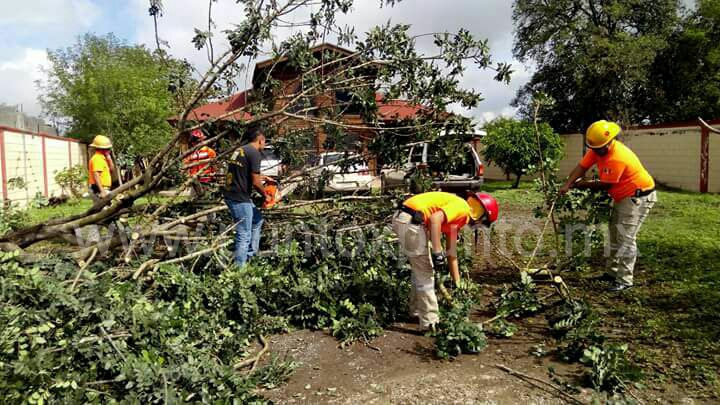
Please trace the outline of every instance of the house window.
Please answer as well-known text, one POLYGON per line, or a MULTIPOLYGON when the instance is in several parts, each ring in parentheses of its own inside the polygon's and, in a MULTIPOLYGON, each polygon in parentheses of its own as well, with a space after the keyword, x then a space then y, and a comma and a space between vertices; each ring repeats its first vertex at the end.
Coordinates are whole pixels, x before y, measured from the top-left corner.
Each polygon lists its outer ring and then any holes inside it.
POLYGON ((338 111, 342 112, 345 114, 350 114, 354 115, 362 113, 359 103, 353 103, 353 95, 351 91, 345 90, 336 90, 335 95, 338 111))

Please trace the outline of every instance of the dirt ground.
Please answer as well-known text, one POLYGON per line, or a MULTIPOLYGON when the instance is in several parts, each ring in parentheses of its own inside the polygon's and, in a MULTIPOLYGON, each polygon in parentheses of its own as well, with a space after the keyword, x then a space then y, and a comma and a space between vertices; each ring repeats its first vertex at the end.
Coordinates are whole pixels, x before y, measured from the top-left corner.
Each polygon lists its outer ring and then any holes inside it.
MULTIPOLYGON (((579 386, 583 370, 583 365, 564 363, 552 355, 556 342, 549 334, 544 314, 509 321, 518 325, 518 332, 509 339, 488 338, 488 347, 478 355, 463 355, 449 362, 435 357, 432 339, 421 334, 415 324, 397 323, 388 328, 383 335, 366 344, 357 343, 341 349, 336 339, 325 332, 301 330, 271 338, 271 351, 281 355, 288 355, 301 364, 286 384, 274 389, 262 391, 263 395, 278 403, 318 403, 363 404, 367 403, 434 404, 553 404, 570 402, 551 389, 543 390, 497 367, 502 365, 534 377, 549 381, 549 368, 554 369, 556 380, 579 386)), ((471 277, 481 285, 486 300, 472 315, 473 321, 479 322, 495 315, 490 304, 498 296, 503 285, 518 281, 517 272, 499 260, 489 257, 476 265, 471 277)), ((645 389, 632 389, 633 394, 644 403, 681 404, 712 403, 695 399, 693 393, 675 384, 644 381, 645 389)), ((604 306, 599 300, 608 298, 592 291, 604 287, 570 276, 567 283, 582 296, 593 295, 593 306, 604 306)), ((580 403, 591 403, 603 397, 589 389, 583 389, 572 396, 580 403)), ((529 211, 515 217, 513 226, 537 221, 529 211)), ((607 332, 632 336, 619 330, 607 332)), ((610 318, 609 324, 618 324, 610 318)))
MULTIPOLYGON (((326 332, 302 330, 272 337, 270 343, 272 351, 282 356, 288 355, 301 364, 286 384, 275 389, 262 391, 263 395, 278 403, 340 403, 345 404, 376 403, 427 404, 552 404, 569 402, 551 390, 545 391, 503 371, 496 366, 502 365, 537 378, 549 381, 548 367, 553 367, 557 379, 577 385, 583 370, 581 365, 564 363, 553 358, 554 339, 547 334, 547 324, 543 315, 513 321, 520 329, 509 339, 488 338, 488 347, 478 355, 463 355, 451 362, 435 358, 432 339, 422 335, 414 324, 398 323, 387 329, 384 334, 367 344, 357 343, 344 348, 339 347, 337 340, 326 332)), ((692 399, 691 394, 672 384, 632 391, 638 398, 647 403, 680 403, 685 404, 704 403, 692 399)), ((501 280, 512 277, 511 270, 507 269, 487 278, 494 283, 483 285, 484 290, 496 295, 501 280)), ((581 403, 593 402, 593 390, 586 389, 573 396, 581 403)), ((493 313, 475 312, 472 318, 476 321, 489 318, 493 313)))
MULTIPOLYGON (((341 349, 336 339, 324 332, 300 331, 273 337, 270 342, 273 352, 288 355, 302 364, 287 384, 275 389, 264 391, 263 395, 279 403, 356 403, 519 404, 553 404, 567 402, 551 390, 544 391, 499 369, 496 365, 504 365, 531 376, 548 380, 548 367, 553 367, 561 380, 574 381, 582 372, 581 367, 556 361, 547 355, 539 357, 530 353, 552 350, 552 340, 535 331, 543 328, 532 319, 522 321, 520 332, 510 339, 490 339, 487 348, 478 355, 464 355, 452 361, 444 361, 434 357, 432 340, 417 333, 413 324, 395 324, 382 336, 373 340, 369 345, 357 344, 341 349)), ((673 386, 667 386, 664 390, 650 389, 634 392, 638 397, 649 403, 697 403, 673 386)), ((589 403, 593 398, 591 390, 584 390, 575 396, 580 402, 589 403)))

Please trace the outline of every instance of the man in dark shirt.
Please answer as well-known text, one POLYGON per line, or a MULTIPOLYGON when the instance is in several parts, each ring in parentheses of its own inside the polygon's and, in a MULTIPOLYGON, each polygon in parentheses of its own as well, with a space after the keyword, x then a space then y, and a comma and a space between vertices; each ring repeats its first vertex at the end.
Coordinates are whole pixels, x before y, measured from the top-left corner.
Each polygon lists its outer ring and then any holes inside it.
POLYGON ((255 255, 259 250, 259 245, 263 220, 261 213, 250 199, 253 187, 261 193, 266 199, 271 198, 265 193, 263 182, 267 177, 260 174, 260 166, 262 158, 261 153, 265 146, 266 140, 262 128, 258 127, 249 128, 247 135, 249 143, 237 149, 232 155, 228 164, 223 191, 224 198, 235 224, 236 230, 234 253, 236 263, 241 266, 245 264, 249 258, 255 255))

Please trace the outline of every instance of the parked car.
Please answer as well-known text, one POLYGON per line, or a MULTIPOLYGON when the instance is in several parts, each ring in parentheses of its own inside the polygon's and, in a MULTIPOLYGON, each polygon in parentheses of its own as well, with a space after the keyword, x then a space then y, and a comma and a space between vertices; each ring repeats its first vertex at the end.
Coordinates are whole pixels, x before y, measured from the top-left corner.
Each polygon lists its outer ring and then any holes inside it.
POLYGON ((367 163, 357 153, 331 152, 325 152, 319 156, 319 160, 318 165, 321 171, 330 175, 324 189, 329 192, 349 192, 370 190, 376 181, 376 177, 370 173, 367 163), (342 162, 350 162, 349 166, 342 162))
POLYGON ((433 143, 424 142, 411 147, 408 153, 407 162, 399 168, 382 169, 380 178, 382 190, 400 187, 409 187, 412 192, 417 192, 416 185, 412 183, 412 178, 415 171, 421 168, 427 168, 431 173, 433 185, 441 190, 451 192, 462 192, 466 190, 480 190, 484 181, 484 166, 478 154, 470 143, 466 143, 466 164, 450 173, 444 173, 434 168, 432 162, 428 161, 429 152, 435 147, 433 143))
POLYGON ((275 153, 274 149, 271 145, 267 145, 262 152, 263 158, 261 162, 261 174, 272 177, 276 178, 282 175, 283 171, 283 166, 281 160, 275 153))

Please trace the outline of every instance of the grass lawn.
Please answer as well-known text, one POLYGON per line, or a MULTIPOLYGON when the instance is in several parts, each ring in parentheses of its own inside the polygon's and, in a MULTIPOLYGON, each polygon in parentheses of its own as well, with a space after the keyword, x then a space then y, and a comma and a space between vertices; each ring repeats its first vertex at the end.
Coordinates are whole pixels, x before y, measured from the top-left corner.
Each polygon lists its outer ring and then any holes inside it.
MULTIPOLYGON (((616 296, 605 292, 607 285, 589 279, 589 274, 571 273, 563 276, 576 291, 593 304, 603 316, 603 326, 618 335, 617 339, 631 344, 633 358, 644 370, 649 380, 661 384, 665 381, 674 381, 698 393, 717 398, 720 394, 718 375, 720 368, 720 260, 720 195, 667 191, 659 191, 658 201, 643 226, 638 237, 638 246, 642 256, 638 260, 635 271, 636 288, 616 296)), ((483 187, 501 202, 501 215, 518 215, 530 212, 542 201, 541 195, 535 191, 532 182, 521 183, 520 189, 510 189, 510 182, 489 182, 483 187)), ((592 274, 600 273, 604 267, 602 257, 592 263, 592 274)))
MULTIPOLYGON (((36 208, 34 207, 27 208, 24 212, 28 221, 28 225, 34 225, 43 223, 53 219, 57 219, 73 215, 81 214, 92 206, 92 200, 88 198, 82 198, 80 199, 73 199, 63 204, 57 206, 36 208)), ((143 197, 136 200, 135 204, 140 205, 149 203, 156 204, 162 203, 171 199, 170 197, 153 196, 143 197)))
POLYGON ((720 311, 720 195, 705 195, 676 192, 660 192, 658 201, 642 229, 638 241, 639 248, 643 255, 638 262, 639 277, 642 284, 632 296, 626 297, 626 319, 638 326, 639 331, 648 342, 656 347, 640 353, 651 367, 658 367, 657 360, 664 358, 671 363, 669 369, 664 370, 669 377, 690 381, 700 388, 707 387, 719 394, 718 373, 720 366, 720 324, 718 315, 720 311))

